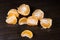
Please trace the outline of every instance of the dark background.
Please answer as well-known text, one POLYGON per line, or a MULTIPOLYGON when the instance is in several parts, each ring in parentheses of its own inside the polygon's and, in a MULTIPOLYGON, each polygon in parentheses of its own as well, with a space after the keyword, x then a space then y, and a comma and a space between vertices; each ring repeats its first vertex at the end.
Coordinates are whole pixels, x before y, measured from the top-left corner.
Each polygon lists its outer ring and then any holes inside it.
POLYGON ((60 4, 59 0, 0 0, 0 40, 60 40, 60 4), (24 3, 27 4, 30 6, 31 10, 31 12, 29 16, 31 15, 31 14, 34 10, 39 8, 39 9, 43 10, 45 14, 45 18, 52 18, 53 20, 53 24, 50 29, 46 29, 46 30, 41 28, 41 26, 40 25, 32 27, 28 27, 28 25, 23 25, 21 26, 17 24, 15 25, 9 25, 5 23, 5 21, 7 14, 8 11, 13 8, 16 8, 20 5, 24 3), (26 30, 24 29, 28 29, 32 31, 34 36, 32 39, 29 39, 25 37, 23 39, 20 35, 23 30, 26 30))

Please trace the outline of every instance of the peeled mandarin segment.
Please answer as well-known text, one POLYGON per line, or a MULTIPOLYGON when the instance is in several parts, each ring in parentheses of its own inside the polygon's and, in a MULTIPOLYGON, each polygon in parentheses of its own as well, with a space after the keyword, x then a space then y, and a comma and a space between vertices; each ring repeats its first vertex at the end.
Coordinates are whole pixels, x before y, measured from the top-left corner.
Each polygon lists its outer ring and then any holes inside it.
POLYGON ((28 18, 24 17, 18 20, 20 21, 18 22, 20 26, 21 25, 26 24, 27 20, 27 19, 28 18))
POLYGON ((29 15, 30 11, 30 9, 29 5, 23 4, 19 6, 18 9, 18 13, 24 16, 25 16, 29 15))
POLYGON ((11 18, 9 17, 15 16, 15 15, 11 13, 5 18, 11 18))
POLYGON ((38 24, 38 19, 36 17, 32 16, 30 16, 29 18, 28 16, 27 23, 28 25, 33 26, 38 24))
POLYGON ((44 16, 44 12, 42 10, 38 9, 36 9, 32 14, 32 16, 34 16, 38 18, 38 20, 42 19, 44 16))
POLYGON ((11 24, 16 24, 17 22, 17 18, 14 16, 12 16, 6 19, 6 23, 11 24))
POLYGON ((26 37, 31 38, 33 37, 33 33, 29 30, 24 30, 21 34, 22 37, 26 37))
POLYGON ((10 9, 7 15, 9 16, 14 15, 17 17, 19 17, 19 15, 16 9, 10 9))
POLYGON ((52 23, 52 19, 48 18, 45 18, 40 20, 41 22, 40 23, 41 25, 44 29, 49 28, 51 27, 52 23))

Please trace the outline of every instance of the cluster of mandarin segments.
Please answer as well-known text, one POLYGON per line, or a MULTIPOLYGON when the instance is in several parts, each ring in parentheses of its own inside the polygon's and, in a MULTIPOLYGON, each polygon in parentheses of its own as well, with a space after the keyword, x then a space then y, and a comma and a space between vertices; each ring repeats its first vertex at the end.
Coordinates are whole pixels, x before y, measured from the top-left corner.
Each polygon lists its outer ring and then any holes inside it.
MULTIPOLYGON (((38 25, 38 21, 40 21, 40 26, 41 24, 42 28, 47 29, 45 28, 50 28, 52 24, 52 19, 50 18, 44 18, 44 12, 40 9, 36 9, 32 14, 32 15, 26 18, 27 17, 23 17, 19 19, 18 24, 21 25, 28 24, 26 25, 33 26, 38 25)), ((8 11, 6 19, 6 23, 11 24, 16 24, 17 22, 17 18, 19 18, 19 14, 24 16, 28 16, 30 13, 30 6, 26 4, 24 4, 20 5, 17 9, 12 9, 8 11)), ((33 33, 29 30, 24 30, 21 34, 22 37, 26 37, 31 38, 33 37, 33 33)))

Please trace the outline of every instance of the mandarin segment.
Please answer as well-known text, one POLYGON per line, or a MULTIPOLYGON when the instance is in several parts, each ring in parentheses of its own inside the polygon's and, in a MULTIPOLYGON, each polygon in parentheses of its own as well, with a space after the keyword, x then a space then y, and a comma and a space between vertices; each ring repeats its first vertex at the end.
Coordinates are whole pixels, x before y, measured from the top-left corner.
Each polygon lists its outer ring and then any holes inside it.
POLYGON ((41 22, 40 23, 41 25, 44 29, 49 28, 51 27, 52 23, 52 19, 48 18, 45 18, 40 20, 41 22))
POLYGON ((11 24, 16 24, 17 22, 17 18, 14 16, 12 16, 6 19, 6 23, 11 24))
POLYGON ((5 18, 9 18, 16 15, 13 14, 10 14, 5 18))
POLYGON ((31 26, 34 26, 38 24, 38 19, 36 17, 32 16, 31 16, 27 18, 27 24, 31 26))
POLYGON ((18 24, 21 25, 26 24, 27 23, 27 19, 28 18, 24 17, 20 19, 19 18, 18 24))
POLYGON ((25 4, 23 4, 19 6, 18 9, 18 13, 24 16, 25 16, 29 15, 30 11, 30 9, 29 5, 25 4))
POLYGON ((21 34, 22 37, 27 37, 31 39, 33 37, 33 33, 29 30, 24 30, 21 34))
POLYGON ((9 16, 16 15, 14 16, 19 17, 19 15, 16 9, 11 9, 9 10, 7 15, 9 16))
POLYGON ((38 20, 41 20, 44 16, 44 12, 42 10, 38 9, 37 9, 32 13, 32 17, 33 16, 37 17, 38 20))

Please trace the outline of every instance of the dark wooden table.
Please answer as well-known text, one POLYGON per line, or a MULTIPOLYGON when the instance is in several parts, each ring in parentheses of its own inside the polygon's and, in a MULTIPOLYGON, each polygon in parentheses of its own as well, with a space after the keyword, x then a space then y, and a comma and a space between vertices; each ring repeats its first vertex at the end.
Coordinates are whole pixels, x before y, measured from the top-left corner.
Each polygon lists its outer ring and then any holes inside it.
POLYGON ((60 5, 58 0, 0 0, 0 40, 60 40, 60 5), (45 29, 47 30, 42 29, 40 25, 39 25, 36 27, 28 27, 27 25, 23 25, 21 26, 17 24, 15 25, 9 25, 5 23, 5 21, 7 14, 8 11, 13 8, 16 8, 20 5, 24 3, 30 5, 31 11, 30 16, 31 14, 35 9, 39 8, 44 11, 45 15, 45 18, 52 18, 53 20, 53 24, 51 28, 49 29, 45 29), (23 30, 26 30, 24 29, 28 29, 32 31, 34 35, 35 36, 31 39, 25 38, 27 37, 22 38, 20 35, 23 30))

